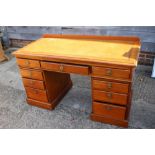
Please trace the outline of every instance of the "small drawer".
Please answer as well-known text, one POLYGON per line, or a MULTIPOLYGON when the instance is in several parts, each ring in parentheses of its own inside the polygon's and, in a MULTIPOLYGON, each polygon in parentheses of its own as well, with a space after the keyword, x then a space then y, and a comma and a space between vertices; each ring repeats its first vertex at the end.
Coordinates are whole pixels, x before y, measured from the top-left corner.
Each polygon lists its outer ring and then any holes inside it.
POLYGON ((45 89, 44 82, 42 81, 34 80, 25 78, 21 79, 23 80, 23 83, 25 87, 29 87, 43 90, 45 89))
POLYGON ((103 103, 95 102, 93 102, 92 109, 94 114, 100 115, 111 118, 120 120, 124 120, 125 119, 125 115, 126 109, 125 107, 117 106, 103 103))
POLYGON ((48 102, 48 100, 46 92, 47 91, 35 89, 27 87, 25 87, 26 93, 27 93, 27 97, 35 100, 44 102, 48 102))
POLYGON ((123 105, 126 105, 127 103, 128 96, 125 94, 114 93, 108 92, 97 90, 93 90, 93 99, 97 101, 109 102, 111 103, 123 105))
POLYGON ((115 82, 107 81, 93 80, 92 79, 93 89, 95 89, 100 90, 113 92, 122 93, 128 93, 129 88, 129 84, 115 82))
POLYGON ((66 63, 63 67, 63 71, 67 73, 72 73, 84 75, 88 75, 89 73, 89 67, 87 66, 73 65, 66 65, 66 63))
POLYGON ((120 79, 129 79, 130 77, 130 70, 126 69, 119 69, 113 68, 99 67, 92 67, 92 72, 93 76, 104 77, 102 76, 106 77, 120 79))
POLYGON ((89 68, 88 66, 74 65, 67 64, 55 63, 45 62, 41 62, 41 68, 45 69, 46 70, 56 71, 58 72, 73 73, 77 74, 88 75, 89 73, 89 68))
POLYGON ((22 59, 17 59, 17 62, 20 67, 31 68, 38 68, 36 69, 40 68, 40 62, 36 60, 22 59))
POLYGON ((61 71, 61 64, 59 63, 43 62, 41 62, 41 68, 45 70, 56 71, 61 71))
POLYGON ((43 76, 41 71, 34 70, 20 69, 21 76, 24 77, 38 80, 43 80, 43 76))

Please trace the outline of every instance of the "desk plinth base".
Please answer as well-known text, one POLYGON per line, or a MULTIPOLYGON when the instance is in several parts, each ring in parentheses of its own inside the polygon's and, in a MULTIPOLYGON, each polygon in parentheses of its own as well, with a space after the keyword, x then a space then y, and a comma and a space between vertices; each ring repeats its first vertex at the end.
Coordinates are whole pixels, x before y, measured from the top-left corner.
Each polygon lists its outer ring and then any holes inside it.
POLYGON ((39 107, 45 109, 49 110, 53 110, 58 104, 60 101, 67 93, 71 88, 72 86, 72 82, 70 81, 68 85, 62 90, 64 91, 61 91, 59 95, 51 102, 50 103, 46 102, 43 102, 35 100, 28 98, 27 99, 27 103, 31 105, 39 107))
POLYGON ((43 102, 31 99, 27 98, 27 103, 33 106, 36 106, 40 108, 51 110, 52 108, 52 104, 50 103, 43 102))
POLYGON ((117 125, 118 126, 127 128, 128 126, 128 120, 116 120, 111 118, 105 117, 91 113, 90 117, 91 119, 91 120, 95 121, 109 124, 113 125, 117 125))

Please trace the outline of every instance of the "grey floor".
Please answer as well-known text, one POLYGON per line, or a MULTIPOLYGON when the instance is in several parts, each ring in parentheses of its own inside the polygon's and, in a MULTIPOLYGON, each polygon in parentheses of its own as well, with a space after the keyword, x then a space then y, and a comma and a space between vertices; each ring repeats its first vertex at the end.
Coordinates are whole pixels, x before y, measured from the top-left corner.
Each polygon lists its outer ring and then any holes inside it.
MULTIPOLYGON (((27 104, 25 100, 26 96, 16 64, 15 59, 11 57, 11 59, 7 62, 0 63, 0 128, 63 128, 89 128, 94 129, 107 128, 109 129, 120 128, 115 126, 91 121, 89 118, 89 115, 91 111, 91 100, 90 81, 89 77, 82 76, 76 75, 72 75, 72 78, 74 85, 73 87, 60 103, 55 110, 51 111, 46 110, 31 106, 27 104)), ((155 79, 150 78, 152 68, 149 66, 142 66, 140 64, 136 70, 134 82, 133 87, 134 90, 133 95, 131 112, 130 119, 129 128, 155 128, 155 79)))

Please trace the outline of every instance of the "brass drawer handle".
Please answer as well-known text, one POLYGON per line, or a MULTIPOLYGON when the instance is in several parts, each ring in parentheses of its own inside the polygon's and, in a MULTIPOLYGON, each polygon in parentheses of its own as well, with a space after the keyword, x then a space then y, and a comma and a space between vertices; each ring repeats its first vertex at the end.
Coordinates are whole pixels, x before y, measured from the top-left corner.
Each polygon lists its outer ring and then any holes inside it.
POLYGON ((112 107, 106 106, 105 109, 108 110, 112 110, 112 107))
POLYGON ((38 91, 36 90, 34 90, 35 94, 38 94, 38 91))
POLYGON ((110 89, 112 88, 112 83, 109 82, 107 85, 107 88, 110 89))
POLYGON ((111 76, 112 74, 112 69, 110 68, 106 70, 106 74, 107 76, 111 76))
POLYGON ((108 93, 107 96, 109 99, 112 99, 112 93, 108 93))
POLYGON ((29 75, 29 77, 32 78, 32 72, 30 70, 29 75))
POLYGON ((63 65, 60 65, 60 71, 62 72, 64 68, 63 65))
POLYGON ((33 85, 33 81, 30 81, 30 84, 33 85))
POLYGON ((28 59, 26 62, 25 60, 25 65, 28 66, 30 65, 30 63, 28 59))

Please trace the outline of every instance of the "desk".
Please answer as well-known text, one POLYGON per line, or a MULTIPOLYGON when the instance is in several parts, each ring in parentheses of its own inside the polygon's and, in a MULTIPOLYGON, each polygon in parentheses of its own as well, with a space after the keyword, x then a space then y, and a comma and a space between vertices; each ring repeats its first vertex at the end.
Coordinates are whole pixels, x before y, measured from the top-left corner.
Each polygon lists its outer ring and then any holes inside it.
POLYGON ((92 113, 89 115, 92 120, 116 125, 124 127, 128 127, 130 109, 131 105, 132 83, 133 76, 135 67, 137 66, 137 62, 140 46, 140 42, 139 38, 135 37, 104 36, 93 36, 71 35, 63 35, 45 34, 43 37, 18 50, 13 54, 16 56, 24 86, 27 94, 27 102, 32 105, 51 110, 54 109, 59 102, 65 95, 72 86, 72 82, 70 77, 70 73, 85 75, 91 77, 92 101, 92 113))

